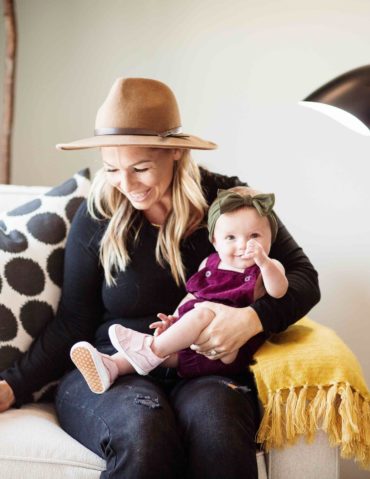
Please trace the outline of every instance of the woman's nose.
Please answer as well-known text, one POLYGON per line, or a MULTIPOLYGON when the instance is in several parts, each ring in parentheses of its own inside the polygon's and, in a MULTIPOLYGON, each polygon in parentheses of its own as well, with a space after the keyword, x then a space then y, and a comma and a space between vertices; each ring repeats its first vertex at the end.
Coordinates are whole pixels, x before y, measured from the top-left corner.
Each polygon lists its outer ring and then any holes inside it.
POLYGON ((125 192, 129 192, 132 182, 130 175, 126 172, 121 172, 120 174, 119 183, 120 189, 125 192))

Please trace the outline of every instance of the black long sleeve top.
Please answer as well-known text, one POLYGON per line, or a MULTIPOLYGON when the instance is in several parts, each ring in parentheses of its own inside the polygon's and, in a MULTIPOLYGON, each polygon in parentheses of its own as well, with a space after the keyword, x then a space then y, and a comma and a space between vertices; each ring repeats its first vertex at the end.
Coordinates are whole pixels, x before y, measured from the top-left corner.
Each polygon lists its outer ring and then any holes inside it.
MULTIPOLYGON (((137 243, 130 245, 131 260, 126 270, 117 273, 115 286, 110 287, 106 284, 102 267, 99 261, 99 244, 107 225, 107 220, 95 220, 89 214, 84 202, 76 213, 67 241, 64 266, 64 278, 61 298, 55 319, 50 322, 24 355, 11 367, 0 374, 13 389, 17 405, 30 401, 33 393, 49 382, 58 378, 70 367, 69 349, 77 341, 84 340, 93 341, 98 348, 109 342, 107 331, 110 325, 116 322, 143 332, 149 332, 148 325, 155 320, 157 312, 172 313, 186 293, 185 288, 177 286, 168 267, 162 267, 156 262, 155 251, 158 229, 143 218, 143 223, 137 243)), ((282 299, 275 299, 267 295, 257 300, 252 306, 256 311, 267 334, 282 331, 306 314, 320 299, 317 273, 309 260, 279 219, 277 237, 271 248, 270 256, 278 260, 284 265, 289 283, 288 293, 282 299)), ((187 278, 196 272, 202 260, 214 250, 208 239, 208 231, 204 226, 182 241, 181 252, 186 271, 187 278)), ((227 177, 201 169, 203 192, 209 205, 214 199, 219 188, 225 189, 244 184, 236 177, 227 177)))

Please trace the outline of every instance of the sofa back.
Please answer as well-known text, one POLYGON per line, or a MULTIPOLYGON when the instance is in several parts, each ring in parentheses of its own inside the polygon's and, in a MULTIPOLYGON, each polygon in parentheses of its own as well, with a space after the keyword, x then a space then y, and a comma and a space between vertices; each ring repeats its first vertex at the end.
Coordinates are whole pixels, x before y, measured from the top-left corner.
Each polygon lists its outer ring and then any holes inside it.
POLYGON ((31 200, 40 195, 44 194, 50 187, 36 186, 5 185, 0 184, 0 211, 7 211, 16 207, 31 200))

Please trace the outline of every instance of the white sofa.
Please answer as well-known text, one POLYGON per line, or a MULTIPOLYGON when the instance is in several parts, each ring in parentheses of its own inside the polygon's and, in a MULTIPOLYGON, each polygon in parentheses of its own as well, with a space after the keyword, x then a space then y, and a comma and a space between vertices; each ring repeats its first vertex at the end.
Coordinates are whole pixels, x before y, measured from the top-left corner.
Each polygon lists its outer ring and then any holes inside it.
MULTIPOLYGON (((52 479, 98 479, 105 466, 105 462, 95 454, 87 449, 62 430, 58 424, 53 403, 37 403, 23 406, 19 409, 12 409, 0 415, 0 479, 52 479)), ((257 456, 258 461, 259 479, 319 479, 339 479, 339 458, 338 449, 330 447, 324 433, 320 433, 313 444, 309 445, 302 440, 294 446, 281 450, 273 450, 266 456, 259 452, 257 456)), ((48 190, 44 187, 25 187, 0 185, 0 211, 6 211, 32 199, 48 190)))

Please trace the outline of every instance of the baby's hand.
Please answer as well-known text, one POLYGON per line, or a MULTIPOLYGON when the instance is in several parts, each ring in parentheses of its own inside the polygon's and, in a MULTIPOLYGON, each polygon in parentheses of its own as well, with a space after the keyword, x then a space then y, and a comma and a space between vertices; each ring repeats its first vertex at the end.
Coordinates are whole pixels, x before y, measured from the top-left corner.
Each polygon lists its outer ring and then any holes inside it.
POLYGON ((175 316, 171 315, 166 315, 163 313, 158 313, 157 316, 161 321, 158 321, 150 324, 149 327, 151 329, 155 329, 154 336, 158 336, 161 334, 167 329, 175 322, 177 318, 175 316))
POLYGON ((252 239, 250 239, 247 243, 245 254, 244 253, 243 258, 248 259, 253 259, 257 265, 261 268, 265 263, 268 259, 268 256, 261 245, 256 240, 252 239))

